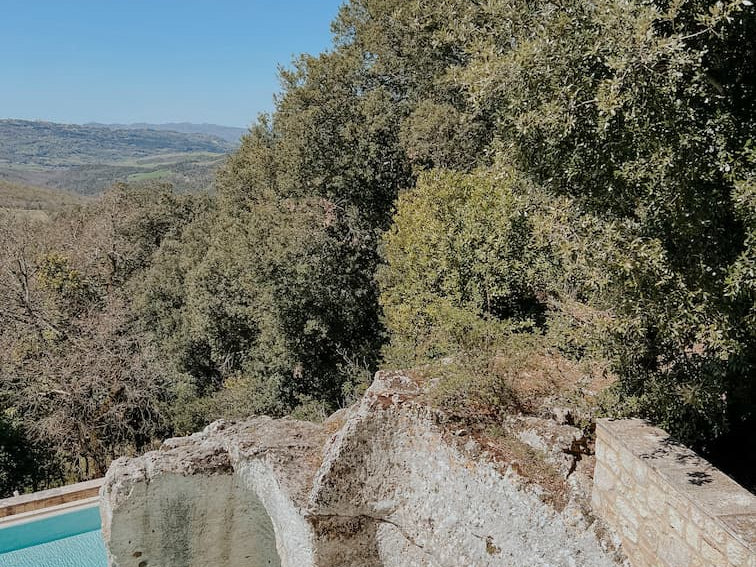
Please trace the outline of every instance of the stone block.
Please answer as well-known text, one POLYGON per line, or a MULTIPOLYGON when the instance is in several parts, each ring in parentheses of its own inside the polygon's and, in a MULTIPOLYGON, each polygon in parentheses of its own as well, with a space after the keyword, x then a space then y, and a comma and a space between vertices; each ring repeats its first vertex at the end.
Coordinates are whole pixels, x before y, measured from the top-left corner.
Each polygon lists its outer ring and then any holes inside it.
POLYGON ((635 485, 635 481, 632 473, 624 468, 620 468, 619 479, 620 486, 622 486, 625 491, 629 491, 633 489, 635 485))
POLYGON ((634 459, 636 460, 632 464, 632 471, 635 478, 636 482, 640 483, 641 485, 645 483, 648 476, 648 467, 638 459, 634 459))
POLYGON ((672 504, 667 504, 667 520, 669 525, 672 530, 678 534, 682 535, 684 538, 685 521, 684 517, 680 514, 672 504))
POLYGON ((660 542, 658 549, 658 558, 661 559, 661 564, 667 567, 689 567, 693 555, 689 547, 682 541, 676 538, 667 538, 660 542))
POLYGON ((617 485, 617 480, 609 469, 598 462, 594 471, 594 488, 603 493, 611 491, 615 489, 617 485))
POLYGON ((702 536, 701 530, 697 525, 690 521, 688 521, 686 525, 685 532, 685 538, 687 543, 693 550, 698 551, 700 547, 700 543, 702 536))
POLYGON ((602 495, 600 491, 594 489, 592 492, 591 501, 591 506, 596 514, 603 514, 606 506, 605 500, 602 495))
POLYGON ((640 542, 648 548, 652 552, 656 553, 659 545, 662 541, 661 534, 658 526, 658 522, 654 521, 646 522, 641 526, 640 533, 640 542))
POLYGON ((678 495, 674 495, 672 492, 668 498, 668 503, 678 514, 684 518, 689 518, 690 516, 691 507, 690 503, 688 499, 678 495))
POLYGON ((701 512, 699 508, 695 506, 691 506, 689 517, 690 522, 696 525, 701 531, 705 530, 706 526, 706 522, 708 518, 701 512))
POLYGON ((709 539, 714 546, 719 547, 724 547, 729 538, 727 533, 719 522, 713 519, 706 518, 704 521, 704 529, 703 531, 705 538, 709 539))
POLYGON ((738 542, 731 540, 726 543, 725 550, 726 557, 732 567, 744 567, 747 565, 749 557, 753 558, 754 554, 750 552, 747 548, 738 542))
POLYGON ((619 461, 622 467, 627 471, 632 471, 639 459, 626 449, 620 449, 618 453, 619 461))
POLYGON ((712 567, 728 567, 727 561, 722 553, 708 542, 707 541, 705 536, 702 541, 700 550, 701 556, 706 562, 706 563, 712 567))
POLYGON ((648 483, 647 493, 648 495, 647 500, 649 506, 658 510, 662 508, 666 503, 667 499, 667 495, 665 491, 654 482, 648 483))
POLYGON ((640 521, 637 513, 630 501, 623 496, 617 496, 614 504, 618 514, 624 521, 626 523, 632 525, 633 528, 637 529, 639 527, 640 521))
POLYGON ((615 476, 620 476, 621 470, 617 453, 611 447, 607 446, 603 462, 611 471, 615 476))
POLYGON ((634 506, 639 516, 642 520, 646 520, 652 518, 656 515, 649 507, 646 500, 644 493, 637 493, 634 502, 634 506))
POLYGON ((617 524, 623 543, 630 543, 634 545, 637 544, 639 538, 638 531, 638 527, 628 522, 626 518, 622 516, 619 516, 616 521, 615 526, 617 524))
POLYGON ((598 437, 596 441, 595 448, 595 453, 597 461, 603 462, 605 458, 606 449, 607 445, 605 440, 600 437, 598 437))

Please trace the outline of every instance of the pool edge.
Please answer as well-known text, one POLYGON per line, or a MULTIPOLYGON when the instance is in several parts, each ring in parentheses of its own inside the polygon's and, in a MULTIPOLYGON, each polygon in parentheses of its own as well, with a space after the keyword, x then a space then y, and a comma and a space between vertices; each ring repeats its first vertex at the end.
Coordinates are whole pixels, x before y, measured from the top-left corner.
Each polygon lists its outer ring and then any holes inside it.
POLYGON ((0 518, 0 529, 22 524, 47 518, 66 513, 73 512, 83 509, 99 506, 99 495, 70 502, 12 515, 0 518))

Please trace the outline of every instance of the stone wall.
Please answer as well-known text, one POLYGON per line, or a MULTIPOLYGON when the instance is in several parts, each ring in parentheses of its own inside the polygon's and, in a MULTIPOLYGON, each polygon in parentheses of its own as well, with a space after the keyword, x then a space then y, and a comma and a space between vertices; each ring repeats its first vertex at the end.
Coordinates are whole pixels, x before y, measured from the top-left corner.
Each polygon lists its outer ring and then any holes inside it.
POLYGON ((756 567, 756 497, 687 448, 672 441, 666 433, 640 420, 600 420, 597 424, 596 461, 592 502, 595 513, 606 521, 620 536, 623 548, 633 567, 756 567))

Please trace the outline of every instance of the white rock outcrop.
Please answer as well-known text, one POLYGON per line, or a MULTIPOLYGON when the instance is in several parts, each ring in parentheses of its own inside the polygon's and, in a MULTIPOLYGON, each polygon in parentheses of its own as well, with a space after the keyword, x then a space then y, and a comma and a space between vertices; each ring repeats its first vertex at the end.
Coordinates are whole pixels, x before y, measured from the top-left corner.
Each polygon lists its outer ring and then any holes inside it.
POLYGON ((544 500, 542 491, 473 440, 451 435, 442 415, 422 401, 423 386, 402 374, 380 373, 359 404, 319 425, 286 419, 256 418, 236 425, 219 422, 190 437, 168 440, 160 450, 132 459, 118 459, 109 470, 102 492, 103 529, 112 567, 253 567, 275 565, 286 567, 376 567, 380 566, 455 567, 463 566, 608 567, 616 564, 613 554, 597 537, 589 516, 574 512, 581 507, 568 505, 560 512, 544 500))

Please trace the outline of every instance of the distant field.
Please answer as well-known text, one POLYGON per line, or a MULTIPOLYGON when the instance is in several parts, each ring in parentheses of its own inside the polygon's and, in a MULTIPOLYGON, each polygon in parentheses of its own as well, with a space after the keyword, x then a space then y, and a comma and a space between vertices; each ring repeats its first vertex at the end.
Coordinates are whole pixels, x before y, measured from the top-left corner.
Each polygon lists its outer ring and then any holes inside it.
POLYGON ((154 155, 203 152, 222 154, 232 150, 235 146, 223 139, 211 136, 164 131, 132 129, 124 130, 67 124, 17 120, 0 120, 0 159, 13 163, 57 166, 84 165, 94 163, 109 163, 130 158, 140 158, 154 155))
POLYGON ((167 169, 159 169, 154 171, 132 174, 127 178, 131 182, 136 182, 154 180, 163 178, 170 177, 172 172, 167 169))
POLYGON ((201 153, 175 154, 124 160, 123 162, 100 163, 86 165, 62 166, 43 166, 31 164, 14 164, 0 161, 0 179, 4 179, 24 185, 68 190, 81 195, 94 195, 100 193, 116 182, 141 182, 156 180, 172 183, 179 192, 194 192, 212 189, 216 169, 225 160, 225 155, 201 153))

